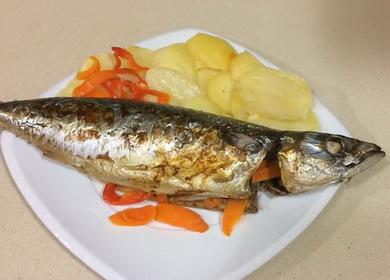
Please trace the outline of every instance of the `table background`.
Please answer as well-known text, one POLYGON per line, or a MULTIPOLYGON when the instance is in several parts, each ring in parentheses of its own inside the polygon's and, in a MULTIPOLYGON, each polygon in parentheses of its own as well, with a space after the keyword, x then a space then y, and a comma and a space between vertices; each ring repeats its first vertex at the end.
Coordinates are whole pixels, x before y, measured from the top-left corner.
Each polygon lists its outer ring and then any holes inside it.
MULTIPOLYGON (((309 1, 66 1, 2 1, 0 5, 0 99, 4 101, 34 98, 77 69, 87 55, 109 50, 111 45, 126 45, 160 33, 187 27, 197 27, 217 33, 249 46, 283 68, 294 71, 307 79, 317 96, 328 106, 356 137, 380 144, 386 151, 390 151, 389 107, 390 103, 390 1, 323 0, 309 1)), ((361 175, 339 191, 327 207, 309 228, 275 258, 247 277, 247 279, 390 279, 390 218, 389 165, 388 159, 361 175)), ((0 167, 0 263, 1 279, 99 279, 99 277, 59 244, 35 216, 17 190, 2 161, 0 167)))

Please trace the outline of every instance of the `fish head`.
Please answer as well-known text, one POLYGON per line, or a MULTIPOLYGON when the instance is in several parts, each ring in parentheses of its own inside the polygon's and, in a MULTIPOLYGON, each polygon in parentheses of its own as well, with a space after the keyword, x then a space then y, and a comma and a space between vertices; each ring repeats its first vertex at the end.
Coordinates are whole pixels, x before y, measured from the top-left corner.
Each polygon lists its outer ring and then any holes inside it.
POLYGON ((281 138, 281 147, 278 153, 278 158, 281 169, 281 178, 285 189, 290 193, 297 193, 327 185, 336 183, 347 182, 356 174, 376 164, 385 154, 380 147, 372 143, 365 142, 360 140, 339 135, 310 132, 304 132, 302 133, 288 133, 281 138))

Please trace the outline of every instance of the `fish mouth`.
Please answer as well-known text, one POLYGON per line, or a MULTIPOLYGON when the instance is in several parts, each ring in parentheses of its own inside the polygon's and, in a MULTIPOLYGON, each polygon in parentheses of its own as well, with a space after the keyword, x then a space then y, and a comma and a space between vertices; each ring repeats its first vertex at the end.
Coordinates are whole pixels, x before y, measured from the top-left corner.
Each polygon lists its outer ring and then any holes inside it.
POLYGON ((346 172, 346 174, 345 178, 348 180, 353 176, 356 174, 368 169, 373 166, 383 158, 385 157, 386 153, 378 146, 374 144, 369 143, 365 143, 360 147, 359 151, 355 157, 355 159, 348 167, 352 168, 346 172))

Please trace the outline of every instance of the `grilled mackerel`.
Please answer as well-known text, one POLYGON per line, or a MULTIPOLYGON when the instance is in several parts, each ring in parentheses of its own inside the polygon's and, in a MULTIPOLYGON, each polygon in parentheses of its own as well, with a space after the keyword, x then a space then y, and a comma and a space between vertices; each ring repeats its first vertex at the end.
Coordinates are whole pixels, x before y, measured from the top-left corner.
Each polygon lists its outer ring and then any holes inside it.
POLYGON ((190 202, 196 207, 196 201, 208 198, 250 198, 255 199, 257 188, 250 183, 250 178, 263 160, 277 160, 281 169, 281 177, 261 184, 262 186, 279 194, 299 193, 333 183, 347 181, 356 173, 371 166, 386 154, 377 145, 338 135, 312 132, 297 132, 279 131, 228 118, 172 106, 115 99, 48 98, 40 99, 0 103, 0 127, 9 131, 29 142, 42 151, 46 156, 72 166, 84 173, 99 180, 154 193, 166 194, 178 202, 190 202))

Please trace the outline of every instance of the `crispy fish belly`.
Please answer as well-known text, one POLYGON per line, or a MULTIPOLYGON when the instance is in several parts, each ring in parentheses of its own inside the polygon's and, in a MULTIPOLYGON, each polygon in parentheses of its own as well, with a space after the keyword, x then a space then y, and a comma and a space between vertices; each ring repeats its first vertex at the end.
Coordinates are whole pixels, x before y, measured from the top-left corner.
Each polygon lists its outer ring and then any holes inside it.
POLYGON ((226 118, 171 106, 162 106, 157 104, 105 99, 61 98, 49 98, 5 103, 0 103, 0 125, 39 148, 46 156, 70 165, 87 174, 104 182, 110 182, 149 192, 172 195, 179 194, 200 194, 204 197, 246 198, 253 194, 250 184, 250 178, 265 156, 267 150, 272 146, 274 134, 268 132, 273 130, 264 130, 264 135, 260 138, 254 136, 259 134, 259 127, 254 125, 226 118))

